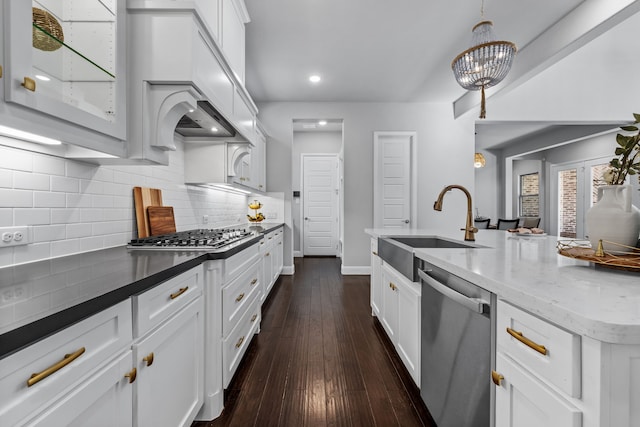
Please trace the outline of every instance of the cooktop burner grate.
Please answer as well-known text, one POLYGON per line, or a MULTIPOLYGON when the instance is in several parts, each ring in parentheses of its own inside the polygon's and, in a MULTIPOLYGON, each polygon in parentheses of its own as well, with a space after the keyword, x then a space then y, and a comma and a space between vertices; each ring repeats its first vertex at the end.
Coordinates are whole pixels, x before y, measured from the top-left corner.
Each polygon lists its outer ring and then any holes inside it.
POLYGON ((234 243, 254 236, 253 232, 240 228, 233 229, 199 229, 186 231, 131 240, 127 247, 133 249, 161 249, 174 250, 178 249, 193 250, 204 250, 213 251, 223 249, 234 243))

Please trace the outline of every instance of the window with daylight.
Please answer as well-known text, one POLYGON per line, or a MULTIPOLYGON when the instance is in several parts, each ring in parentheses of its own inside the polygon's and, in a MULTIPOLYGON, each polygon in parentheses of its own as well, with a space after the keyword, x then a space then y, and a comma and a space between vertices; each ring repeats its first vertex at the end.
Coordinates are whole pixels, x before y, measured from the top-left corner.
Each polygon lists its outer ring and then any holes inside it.
POLYGON ((540 216, 539 209, 539 173, 534 173, 530 174, 520 175, 520 185, 519 208, 519 217, 536 217, 540 216))

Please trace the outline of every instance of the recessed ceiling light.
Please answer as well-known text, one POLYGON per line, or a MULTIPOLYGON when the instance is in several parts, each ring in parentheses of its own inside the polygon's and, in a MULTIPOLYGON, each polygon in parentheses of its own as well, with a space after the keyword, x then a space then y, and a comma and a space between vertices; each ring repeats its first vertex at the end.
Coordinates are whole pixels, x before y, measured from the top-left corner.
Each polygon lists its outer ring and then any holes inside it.
POLYGON ((309 81, 313 83, 317 83, 320 82, 321 78, 319 75, 312 75, 309 77, 309 81))
POLYGON ((317 123, 321 126, 323 126, 327 125, 327 121, 325 120, 321 120, 317 123))
POLYGON ((218 128, 216 127, 211 127, 211 131, 214 132, 218 132, 218 128))
POLYGON ((50 81, 51 79, 49 77, 42 75, 35 75, 36 78, 42 81, 50 81))

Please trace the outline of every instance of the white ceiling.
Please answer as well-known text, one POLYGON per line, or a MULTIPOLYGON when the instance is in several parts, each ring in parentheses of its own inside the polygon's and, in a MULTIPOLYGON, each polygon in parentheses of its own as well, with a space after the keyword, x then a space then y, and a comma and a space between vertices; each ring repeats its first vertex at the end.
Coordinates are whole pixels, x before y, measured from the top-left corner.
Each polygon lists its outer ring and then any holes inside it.
MULTIPOLYGON (((395 0, 245 0, 251 20, 246 27, 246 86, 256 101, 296 101, 377 102, 452 102, 466 92, 454 80, 450 65, 456 55, 469 47, 472 27, 481 20, 481 0, 395 0), (308 76, 314 73, 321 75, 322 81, 315 85, 309 83, 308 76)), ((484 19, 493 21, 497 38, 515 42, 520 49, 578 5, 583 0, 485 0, 484 19)))

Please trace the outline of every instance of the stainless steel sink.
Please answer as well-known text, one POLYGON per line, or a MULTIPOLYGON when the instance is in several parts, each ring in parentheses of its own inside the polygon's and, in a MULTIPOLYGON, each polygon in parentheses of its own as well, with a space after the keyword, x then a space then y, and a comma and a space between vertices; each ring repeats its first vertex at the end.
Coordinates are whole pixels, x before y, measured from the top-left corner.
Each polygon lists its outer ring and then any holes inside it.
POLYGON ((483 247, 474 243, 451 240, 435 236, 390 236, 378 239, 378 254, 382 260, 386 262, 413 282, 417 282, 420 280, 417 272, 418 260, 414 255, 414 249, 419 248, 479 248, 483 247))

